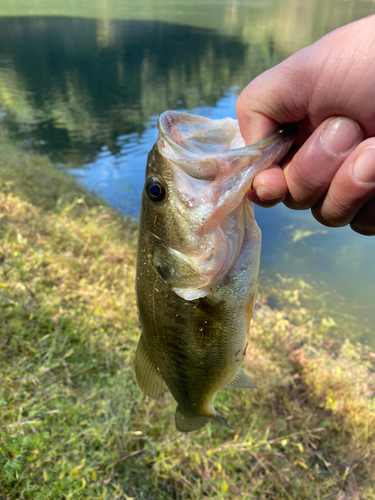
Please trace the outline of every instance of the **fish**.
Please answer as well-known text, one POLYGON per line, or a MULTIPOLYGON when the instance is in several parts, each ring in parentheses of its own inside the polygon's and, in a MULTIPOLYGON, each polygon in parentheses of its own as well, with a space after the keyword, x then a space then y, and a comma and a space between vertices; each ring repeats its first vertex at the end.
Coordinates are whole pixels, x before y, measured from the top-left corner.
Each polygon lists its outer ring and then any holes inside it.
POLYGON ((284 157, 292 145, 297 129, 295 124, 282 125, 275 133, 254 145, 245 147, 237 121, 231 118, 216 120, 176 111, 165 111, 158 119, 158 139, 148 155, 140 213, 136 281, 137 302, 142 333, 135 354, 135 373, 138 384, 143 393, 153 399, 157 399, 168 389, 177 404, 174 423, 179 431, 190 432, 205 426, 209 421, 216 421, 232 429, 225 419, 213 406, 213 399, 216 392, 227 387, 252 389, 256 387, 240 366, 246 354, 249 327, 257 292, 261 239, 260 229, 255 221, 253 207, 246 195, 256 174, 284 157))

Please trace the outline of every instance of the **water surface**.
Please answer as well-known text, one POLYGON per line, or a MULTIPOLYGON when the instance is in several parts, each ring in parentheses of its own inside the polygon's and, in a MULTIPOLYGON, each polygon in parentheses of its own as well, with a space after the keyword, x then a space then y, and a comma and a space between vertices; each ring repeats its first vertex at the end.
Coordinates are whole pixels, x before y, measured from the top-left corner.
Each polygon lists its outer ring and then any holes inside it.
MULTIPOLYGON (((66 168, 90 189, 96 190, 105 200, 125 214, 138 218, 146 157, 157 136, 156 125, 157 116, 167 109, 180 109, 214 118, 235 117, 234 106, 238 93, 252 78, 340 25, 375 12, 375 2, 356 0, 259 1, 201 0, 140 0, 135 3, 128 0, 65 2, 46 0, 21 1, 0 4, 0 104, 3 122, 14 138, 22 139, 28 149, 47 155, 59 168, 66 168)), ((319 225, 308 212, 295 212, 280 206, 268 210, 256 208, 256 216, 263 233, 262 270, 270 275, 282 274, 300 277, 334 291, 338 302, 345 304, 345 312, 357 315, 363 331, 363 340, 375 343, 374 283, 375 279, 375 239, 357 235, 347 228, 331 229, 319 225)))

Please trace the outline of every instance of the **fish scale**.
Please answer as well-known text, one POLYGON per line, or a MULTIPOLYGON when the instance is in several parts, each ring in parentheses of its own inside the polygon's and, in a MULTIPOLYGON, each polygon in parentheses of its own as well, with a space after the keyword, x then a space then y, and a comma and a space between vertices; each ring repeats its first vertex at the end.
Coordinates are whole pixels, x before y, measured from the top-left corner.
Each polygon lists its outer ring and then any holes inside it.
POLYGON ((157 399, 167 388, 178 404, 175 419, 177 429, 186 432, 198 429, 212 419, 231 428, 224 417, 215 410, 212 402, 216 392, 225 387, 255 388, 253 384, 240 367, 246 353, 248 332, 257 290, 261 235, 255 220, 251 202, 244 195, 257 173, 283 157, 291 146, 296 130, 294 125, 285 126, 270 137, 252 146, 230 149, 231 144, 241 145, 237 122, 231 119, 213 120, 177 112, 169 111, 159 117, 159 138, 148 157, 140 220, 136 284, 139 315, 142 331, 135 358, 135 372, 140 389, 149 397, 157 399), (206 136, 210 146, 201 146, 206 136))

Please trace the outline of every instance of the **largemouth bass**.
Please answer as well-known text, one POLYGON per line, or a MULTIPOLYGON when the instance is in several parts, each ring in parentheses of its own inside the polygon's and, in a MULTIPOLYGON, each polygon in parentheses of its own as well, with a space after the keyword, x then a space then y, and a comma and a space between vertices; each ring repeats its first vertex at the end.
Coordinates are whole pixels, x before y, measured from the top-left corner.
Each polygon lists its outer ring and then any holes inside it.
POLYGON ((245 195, 257 173, 283 158, 292 144, 297 126, 290 124, 282 127, 268 138, 252 146, 245 147, 236 121, 232 119, 215 120, 168 110, 158 120, 159 137, 148 157, 140 220, 136 284, 139 314, 142 330, 135 358, 135 370, 139 387, 148 397, 158 399, 167 387, 178 404, 175 416, 177 430, 188 432, 202 427, 211 419, 230 427, 223 416, 213 408, 212 401, 215 392, 225 387, 255 388, 253 384, 240 367, 246 353, 248 329, 256 296, 260 253, 261 235, 255 220, 252 205, 245 195))

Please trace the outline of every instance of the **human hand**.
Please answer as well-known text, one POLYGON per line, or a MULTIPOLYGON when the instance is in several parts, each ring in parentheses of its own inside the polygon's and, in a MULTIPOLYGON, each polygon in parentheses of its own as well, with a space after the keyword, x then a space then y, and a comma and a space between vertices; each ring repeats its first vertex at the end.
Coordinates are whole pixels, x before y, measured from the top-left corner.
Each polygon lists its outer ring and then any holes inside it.
POLYGON ((274 165, 254 178, 252 190, 248 194, 249 199, 262 206, 273 206, 282 201, 291 209, 312 209, 313 217, 326 226, 337 227, 349 224, 354 231, 366 235, 375 235, 375 16, 371 16, 333 31, 312 45, 298 52, 280 64, 257 77, 243 91, 237 100, 236 109, 240 130, 247 144, 253 144, 275 131, 278 123, 297 122, 299 127, 294 149, 281 167, 274 165))

